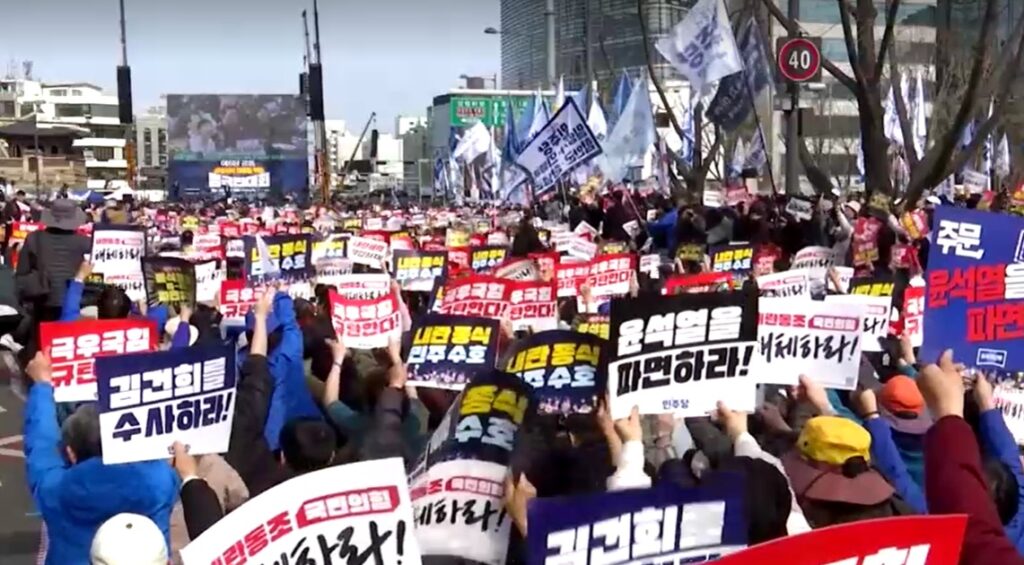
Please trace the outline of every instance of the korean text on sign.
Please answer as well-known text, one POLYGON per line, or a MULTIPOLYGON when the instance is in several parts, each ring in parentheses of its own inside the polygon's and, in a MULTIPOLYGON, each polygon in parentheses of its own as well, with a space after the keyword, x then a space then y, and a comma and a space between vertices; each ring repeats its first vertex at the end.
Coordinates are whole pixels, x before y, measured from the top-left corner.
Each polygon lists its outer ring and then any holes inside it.
POLYGON ((924 335, 921 356, 926 359, 935 358, 946 348, 954 348, 959 361, 981 368, 995 368, 1013 371, 1024 369, 1024 270, 1024 219, 1004 214, 940 207, 934 215, 934 238, 928 262, 924 317, 924 325, 928 330, 924 335))
POLYGON ((566 330, 554 330, 534 334, 525 340, 520 349, 509 360, 505 370, 520 377, 534 389, 540 414, 562 414, 591 413, 600 392, 598 377, 602 340, 594 336, 566 330))
POLYGON ((409 369, 409 384, 416 386, 461 390, 469 380, 479 372, 493 370, 497 348, 499 322, 491 319, 431 314, 418 319, 411 333, 409 352, 406 362, 409 369))
POLYGON ((500 320, 506 316, 510 306, 510 298, 513 282, 492 277, 479 275, 464 278, 448 284, 445 288, 443 299, 439 309, 440 313, 457 315, 485 317, 500 320))
POLYGON ((555 283, 533 282, 520 281, 514 284, 510 297, 510 307, 508 317, 512 324, 513 330, 530 329, 534 331, 543 331, 557 328, 557 300, 555 283))
POLYGON ((282 483, 246 503, 245 512, 231 512, 181 550, 184 565, 230 565, 242 563, 343 563, 352 556, 365 556, 365 563, 416 565, 421 563, 420 552, 413 526, 412 509, 402 460, 396 458, 353 463, 319 470, 282 483))
MULTIPOLYGON (((312 268, 311 255, 311 237, 308 233, 299 235, 278 235, 263 238, 270 257, 263 258, 280 271, 280 275, 282 279, 297 278, 305 278, 312 268)), ((244 241, 247 271, 247 279, 251 278, 255 282, 261 280, 269 274, 264 271, 264 262, 261 258, 261 253, 255 237, 246 237, 244 241)))
POLYGON ((538 191, 546 190, 581 163, 594 157, 601 153, 601 147, 596 138, 587 125, 586 120, 575 103, 570 98, 549 121, 517 158, 516 163, 530 174, 538 191))
POLYGON ((362 300, 350 299, 332 291, 330 298, 333 325, 338 335, 343 337, 346 346, 356 349, 370 349, 388 346, 390 339, 401 334, 401 317, 395 295, 390 293, 379 298, 362 300))
POLYGON ((97 387, 94 372, 94 359, 104 355, 118 355, 153 351, 157 348, 158 338, 154 322, 148 320, 117 319, 113 320, 82 320, 71 322, 45 322, 40 325, 40 349, 48 352, 52 361, 54 397, 57 402, 91 401, 97 399, 97 387))
POLYGON ((413 291, 428 292, 433 289, 434 281, 444 277, 447 265, 447 252, 408 251, 398 250, 393 253, 393 265, 394 277, 404 290, 413 291))
POLYGON ((236 374, 234 348, 229 346, 195 347, 171 351, 98 358, 96 364, 101 437, 104 464, 113 464, 167 458, 173 443, 179 441, 188 446, 191 454, 222 453, 228 448, 234 411, 236 374))

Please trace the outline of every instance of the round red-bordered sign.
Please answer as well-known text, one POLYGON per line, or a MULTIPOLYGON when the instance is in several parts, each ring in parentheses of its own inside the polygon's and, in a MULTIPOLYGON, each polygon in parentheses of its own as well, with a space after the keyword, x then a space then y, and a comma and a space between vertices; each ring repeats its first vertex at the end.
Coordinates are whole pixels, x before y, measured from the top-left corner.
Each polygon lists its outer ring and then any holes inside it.
POLYGON ((812 39, 803 37, 789 38, 777 49, 777 66, 780 72, 787 80, 795 82, 806 82, 819 75, 821 70, 821 55, 818 46, 812 39))

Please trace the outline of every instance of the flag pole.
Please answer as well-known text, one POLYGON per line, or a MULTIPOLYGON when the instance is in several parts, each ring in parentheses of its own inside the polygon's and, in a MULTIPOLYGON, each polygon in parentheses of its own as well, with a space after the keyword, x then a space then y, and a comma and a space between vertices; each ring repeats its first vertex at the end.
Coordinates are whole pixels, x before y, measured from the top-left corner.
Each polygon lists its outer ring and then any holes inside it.
POLYGON ((765 137, 763 126, 759 117, 753 92, 748 81, 744 78, 744 87, 747 91, 751 107, 758 133, 761 137, 762 150, 764 151, 769 179, 772 187, 773 194, 779 194, 774 177, 772 164, 768 149, 767 141, 765 137))

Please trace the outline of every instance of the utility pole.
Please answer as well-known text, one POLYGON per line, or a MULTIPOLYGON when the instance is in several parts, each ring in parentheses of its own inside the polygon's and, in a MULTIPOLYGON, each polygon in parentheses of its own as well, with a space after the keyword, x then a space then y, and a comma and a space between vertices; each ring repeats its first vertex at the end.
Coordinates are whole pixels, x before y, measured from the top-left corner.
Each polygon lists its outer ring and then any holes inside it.
MULTIPOLYGON (((790 108, 786 116, 786 148, 785 171, 785 190, 787 195, 799 194, 800 190, 799 170, 800 170, 799 152, 800 108, 800 83, 795 81, 788 81, 790 108)), ((788 16, 794 22, 798 21, 800 16, 800 0, 788 0, 788 16)), ((799 32, 795 30, 789 34, 790 38, 799 37, 799 32)))
POLYGON ((594 73, 592 51, 592 3, 586 0, 583 2, 584 16, 584 30, 585 78, 584 83, 586 87, 590 87, 594 80, 594 73))
MULTIPOLYGON (((322 199, 324 203, 330 202, 330 160, 328 152, 328 144, 326 127, 324 115, 313 116, 318 119, 314 121, 314 128, 318 146, 319 179, 322 199)), ((313 50, 319 74, 322 73, 322 60, 318 4, 317 0, 313 0, 314 42, 313 50)), ((323 91, 321 74, 320 86, 321 106, 323 91)))
POLYGON ((555 89, 557 84, 556 67, 555 25, 555 0, 546 0, 545 10, 544 14, 546 27, 546 71, 547 87, 551 89, 555 89))
POLYGON ((136 156, 134 119, 132 103, 131 71, 128 62, 126 33, 125 0, 119 0, 119 21, 120 31, 121 61, 117 69, 119 121, 125 127, 124 136, 125 143, 123 151, 127 166, 127 181, 129 188, 133 190, 137 188, 137 161, 136 156))

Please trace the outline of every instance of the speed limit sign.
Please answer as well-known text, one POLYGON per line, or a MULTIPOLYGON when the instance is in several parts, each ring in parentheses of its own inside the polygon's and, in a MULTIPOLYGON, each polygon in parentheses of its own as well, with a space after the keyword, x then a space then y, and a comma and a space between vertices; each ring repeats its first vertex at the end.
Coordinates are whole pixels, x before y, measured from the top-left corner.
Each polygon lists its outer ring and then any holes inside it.
POLYGON ((780 37, 776 41, 777 64, 780 74, 790 82, 816 82, 821 80, 821 37, 804 37, 790 38, 780 37))

